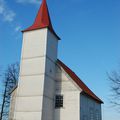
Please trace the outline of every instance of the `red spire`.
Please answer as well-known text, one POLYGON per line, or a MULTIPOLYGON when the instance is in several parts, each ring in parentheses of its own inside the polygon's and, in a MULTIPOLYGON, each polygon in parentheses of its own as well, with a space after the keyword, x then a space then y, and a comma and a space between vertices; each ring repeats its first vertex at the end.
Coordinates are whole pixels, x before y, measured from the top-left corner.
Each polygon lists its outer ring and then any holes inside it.
POLYGON ((33 24, 33 25, 26 29, 22 31, 22 32, 34 30, 48 27, 51 32, 59 39, 60 39, 54 31, 52 26, 51 21, 49 14, 48 8, 47 5, 46 0, 43 0, 37 15, 35 20, 33 24))

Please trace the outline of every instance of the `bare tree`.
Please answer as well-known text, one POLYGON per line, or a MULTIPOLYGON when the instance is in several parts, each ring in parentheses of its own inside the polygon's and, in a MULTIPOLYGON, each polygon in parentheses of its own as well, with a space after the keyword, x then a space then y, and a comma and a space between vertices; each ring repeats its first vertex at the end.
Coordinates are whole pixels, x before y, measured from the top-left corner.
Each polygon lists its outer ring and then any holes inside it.
POLYGON ((10 91, 17 85, 19 73, 19 65, 20 64, 17 63, 9 65, 5 72, 3 76, 4 76, 3 81, 4 88, 3 93, 3 97, 2 95, 3 100, 1 108, 1 111, 0 120, 8 120, 9 111, 10 103, 10 91))
POLYGON ((112 93, 111 98, 111 102, 115 107, 119 108, 118 110, 120 111, 120 73, 119 71, 115 71, 110 74, 112 75, 108 75, 109 77, 110 82, 111 80, 111 91, 112 93))

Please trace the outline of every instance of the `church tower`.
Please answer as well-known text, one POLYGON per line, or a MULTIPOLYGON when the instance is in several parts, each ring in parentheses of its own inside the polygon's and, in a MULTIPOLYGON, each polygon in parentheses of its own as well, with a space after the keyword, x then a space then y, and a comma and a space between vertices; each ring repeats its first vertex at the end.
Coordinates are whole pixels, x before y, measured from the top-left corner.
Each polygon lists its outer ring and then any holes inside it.
POLYGON ((55 86, 55 74, 56 68, 57 54, 58 42, 60 39, 54 31, 52 26, 47 5, 46 0, 43 0, 33 25, 26 29, 22 31, 23 33, 23 40, 22 51, 20 69, 20 74, 15 104, 14 119, 15 120, 54 120, 54 106, 55 86))

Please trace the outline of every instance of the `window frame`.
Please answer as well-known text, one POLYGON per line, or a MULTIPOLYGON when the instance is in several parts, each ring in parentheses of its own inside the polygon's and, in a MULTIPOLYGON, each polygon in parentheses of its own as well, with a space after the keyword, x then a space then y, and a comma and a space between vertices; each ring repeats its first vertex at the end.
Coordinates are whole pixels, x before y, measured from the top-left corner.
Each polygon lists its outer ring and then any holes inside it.
POLYGON ((56 94, 58 95, 55 95, 55 109, 58 109, 63 108, 64 102, 64 96, 60 94, 56 94), (57 99, 57 97, 58 97, 58 98, 57 99), (60 98, 59 99, 59 97, 60 97, 60 98))

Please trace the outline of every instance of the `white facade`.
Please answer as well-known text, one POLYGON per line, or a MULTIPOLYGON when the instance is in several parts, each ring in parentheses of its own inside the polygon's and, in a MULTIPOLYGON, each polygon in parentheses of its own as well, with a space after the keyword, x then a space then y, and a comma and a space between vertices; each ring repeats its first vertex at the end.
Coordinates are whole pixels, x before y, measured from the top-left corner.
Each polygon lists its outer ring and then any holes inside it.
POLYGON ((55 119, 53 120, 80 120, 80 106, 79 108, 80 102, 80 94, 82 90, 76 85, 76 84, 63 69, 59 66, 57 66, 56 82, 56 94, 59 94, 63 95, 63 108, 59 109, 55 109, 55 119))
POLYGON ((23 37, 23 42, 22 53, 20 71, 20 76, 19 81, 16 98, 15 104, 14 117, 15 120, 53 120, 54 114, 54 105, 55 85, 55 73, 56 69, 55 67, 55 63, 57 59, 57 47, 58 41, 56 37, 46 28, 42 29, 32 31, 24 32, 23 37))
MULTIPOLYGON (((101 104, 97 102, 86 94, 83 94, 83 90, 79 87, 69 75, 69 74, 65 72, 63 68, 58 64, 55 64, 55 68, 56 72, 55 76, 54 91, 52 88, 53 84, 50 84, 49 77, 46 77, 46 82, 44 90, 46 91, 46 96, 51 96, 53 97, 49 103, 49 99, 44 99, 44 96, 43 98, 43 102, 40 106, 40 103, 34 103, 34 99, 30 102, 28 99, 29 103, 28 104, 30 105, 28 109, 30 111, 34 110, 38 107, 39 110, 41 105, 43 111, 39 112, 40 115, 40 113, 45 117, 37 118, 37 114, 36 116, 35 114, 33 119, 32 114, 26 118, 24 119, 35 120, 43 120, 43 118, 46 120, 102 120, 101 115, 101 104), (55 109, 55 95, 63 95, 63 107, 55 109), (35 105, 37 106, 34 106, 35 105), (44 109, 43 108, 44 106, 44 109), (50 117, 51 116, 53 117, 50 117)), ((40 88, 39 87, 40 83, 39 82, 36 84, 33 82, 31 86, 31 88, 35 88, 33 87, 35 84, 36 88, 34 94, 39 92, 40 88), (37 86, 38 84, 38 88, 37 86)), ((12 107, 11 111, 14 111, 14 101, 16 97, 15 95, 16 95, 15 91, 17 92, 17 89, 13 92, 13 98, 11 103, 13 107, 12 107)), ((26 105, 20 107, 26 109, 25 107, 26 105)), ((9 113, 12 114, 9 116, 13 115, 13 112, 9 113)), ((22 113, 23 117, 25 114, 22 113)), ((21 102, 17 104, 22 104, 21 102)), ((19 119, 21 118, 17 119, 15 120, 21 120, 19 119)), ((39 80, 42 80, 40 77, 39 80)), ((30 81, 32 80, 30 79, 29 79, 30 81)), ((29 85, 29 83, 26 84, 29 85)), ((24 87, 23 91, 25 89, 24 87)), ((30 95, 29 91, 28 92, 30 95)), ((47 74, 46 76, 48 76, 47 74)), ((34 95, 33 97, 35 97, 34 95)))

